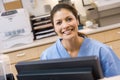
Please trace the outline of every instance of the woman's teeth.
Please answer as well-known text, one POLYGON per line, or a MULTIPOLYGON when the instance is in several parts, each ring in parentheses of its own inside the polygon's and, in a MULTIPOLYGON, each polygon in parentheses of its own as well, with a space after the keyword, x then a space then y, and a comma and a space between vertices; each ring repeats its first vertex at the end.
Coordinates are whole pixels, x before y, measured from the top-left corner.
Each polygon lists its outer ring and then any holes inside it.
POLYGON ((71 33, 72 30, 71 29, 69 30, 62 32, 67 35, 71 33))

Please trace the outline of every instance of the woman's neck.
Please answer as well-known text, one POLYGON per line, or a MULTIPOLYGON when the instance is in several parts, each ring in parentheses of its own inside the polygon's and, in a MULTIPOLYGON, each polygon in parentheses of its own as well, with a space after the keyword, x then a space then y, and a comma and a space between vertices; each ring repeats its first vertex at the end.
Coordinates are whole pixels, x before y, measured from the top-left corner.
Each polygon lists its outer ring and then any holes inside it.
POLYGON ((76 57, 77 56, 80 49, 82 43, 84 39, 81 37, 76 37, 78 38, 73 38, 70 40, 62 40, 62 43, 65 48, 67 51, 71 56, 72 57, 76 57))

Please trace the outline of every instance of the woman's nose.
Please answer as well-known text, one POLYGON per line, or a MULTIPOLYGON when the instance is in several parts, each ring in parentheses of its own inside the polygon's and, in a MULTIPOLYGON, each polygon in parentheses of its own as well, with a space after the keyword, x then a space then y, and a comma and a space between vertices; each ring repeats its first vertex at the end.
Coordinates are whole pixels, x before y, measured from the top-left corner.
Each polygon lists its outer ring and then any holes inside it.
POLYGON ((64 28, 67 28, 68 27, 68 23, 64 21, 62 24, 63 29, 64 28))

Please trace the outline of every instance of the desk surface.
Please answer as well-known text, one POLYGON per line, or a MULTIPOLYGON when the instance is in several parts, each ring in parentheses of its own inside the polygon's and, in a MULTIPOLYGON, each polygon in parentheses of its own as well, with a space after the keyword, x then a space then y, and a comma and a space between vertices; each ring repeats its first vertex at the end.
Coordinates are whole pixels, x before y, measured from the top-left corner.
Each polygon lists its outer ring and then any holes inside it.
MULTIPOLYGON (((19 46, 21 45, 18 45, 17 47, 17 45, 14 47, 0 51, 0 53, 5 53, 18 50, 28 48, 42 45, 55 42, 59 37, 57 36, 51 36, 53 37, 43 38, 45 39, 35 40, 34 42, 29 44, 19 46)), ((82 30, 79 30, 79 32, 82 32, 86 34, 91 34, 103 31, 117 28, 120 28, 120 23, 111 25, 108 26, 100 27, 96 29, 87 28, 82 30)))
POLYGON ((120 80, 120 75, 118 76, 111 77, 107 78, 101 79, 99 80, 120 80))

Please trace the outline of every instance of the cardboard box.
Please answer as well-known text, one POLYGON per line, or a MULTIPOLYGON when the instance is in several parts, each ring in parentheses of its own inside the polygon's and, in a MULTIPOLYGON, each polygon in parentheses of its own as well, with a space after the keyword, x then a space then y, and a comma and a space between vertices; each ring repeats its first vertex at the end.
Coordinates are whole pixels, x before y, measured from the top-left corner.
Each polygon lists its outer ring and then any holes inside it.
POLYGON ((11 10, 22 8, 22 5, 21 0, 13 0, 15 1, 5 2, 4 1, 4 6, 6 11, 11 10))

